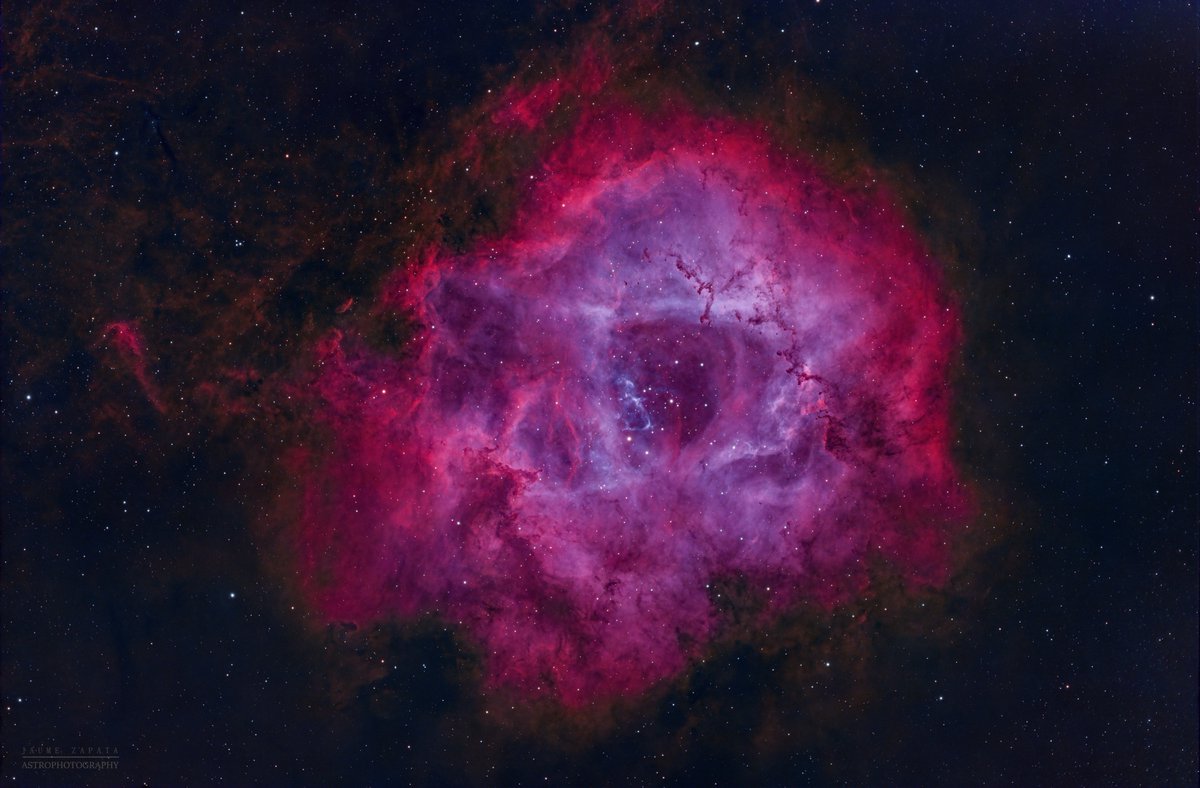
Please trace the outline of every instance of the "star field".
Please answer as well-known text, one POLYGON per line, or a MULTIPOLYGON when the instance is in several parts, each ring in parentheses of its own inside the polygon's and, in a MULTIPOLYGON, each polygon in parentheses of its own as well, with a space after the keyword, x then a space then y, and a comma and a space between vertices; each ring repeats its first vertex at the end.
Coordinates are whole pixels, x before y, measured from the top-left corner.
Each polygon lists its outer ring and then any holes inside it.
POLYGON ((187 784, 1178 785, 1197 775, 1197 286, 1194 9, 1187 3, 753 3, 451 3, 428 4, 18 4, 4 7, 4 354, 0 668, 4 781, 187 784))

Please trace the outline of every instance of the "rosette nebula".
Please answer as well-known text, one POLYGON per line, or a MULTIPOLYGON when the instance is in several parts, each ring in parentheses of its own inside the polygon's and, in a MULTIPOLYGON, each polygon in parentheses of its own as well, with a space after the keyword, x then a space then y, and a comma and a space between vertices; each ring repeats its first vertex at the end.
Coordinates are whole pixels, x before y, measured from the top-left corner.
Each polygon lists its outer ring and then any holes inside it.
POLYGON ((611 105, 587 108, 522 172, 520 205, 502 230, 463 249, 435 248, 400 268, 372 314, 401 311, 416 329, 403 353, 387 352, 348 331, 331 333, 318 349, 319 371, 306 391, 327 440, 302 470, 297 563, 303 593, 330 621, 365 621, 438 615, 478 643, 489 684, 574 705, 638 693, 687 669, 722 629, 716 590, 732 578, 753 595, 764 624, 799 603, 829 608, 868 592, 874 568, 886 566, 915 586, 935 586, 947 579, 950 540, 969 514, 969 499, 952 463, 949 374, 960 336, 957 313, 935 261, 909 227, 893 193, 866 175, 847 186, 760 127, 675 106, 653 111, 611 105))

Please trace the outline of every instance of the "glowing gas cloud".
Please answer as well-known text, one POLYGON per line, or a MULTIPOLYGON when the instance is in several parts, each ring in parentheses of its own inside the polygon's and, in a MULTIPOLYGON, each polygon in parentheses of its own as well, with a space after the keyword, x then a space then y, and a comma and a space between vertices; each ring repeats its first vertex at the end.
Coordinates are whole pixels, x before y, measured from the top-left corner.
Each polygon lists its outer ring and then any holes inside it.
POLYGON ((948 369, 959 340, 958 316, 934 264, 883 186, 838 187, 807 157, 784 149, 760 128, 675 105, 652 112, 613 102, 579 110, 570 129, 542 152, 516 215, 503 232, 463 253, 437 247, 399 271, 383 299, 410 314, 420 329, 404 354, 388 354, 346 332, 331 333, 317 350, 320 370, 306 390, 329 442, 303 472, 296 537, 301 588, 315 609, 330 620, 364 621, 435 614, 462 627, 479 644, 491 683, 575 705, 639 692, 684 670, 718 631, 713 583, 733 576, 762 596, 764 620, 802 601, 830 607, 865 591, 873 563, 886 562, 918 586, 945 581, 948 541, 971 507, 950 458, 948 369))

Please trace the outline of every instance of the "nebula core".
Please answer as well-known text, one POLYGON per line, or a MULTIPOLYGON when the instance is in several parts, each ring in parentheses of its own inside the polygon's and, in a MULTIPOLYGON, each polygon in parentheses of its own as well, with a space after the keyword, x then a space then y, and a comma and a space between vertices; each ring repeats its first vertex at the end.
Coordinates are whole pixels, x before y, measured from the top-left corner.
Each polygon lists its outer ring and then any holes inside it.
POLYGON ((935 262, 909 227, 891 192, 865 175, 858 186, 838 185, 807 156, 784 148, 764 128, 675 105, 653 111, 613 103, 579 110, 570 127, 542 150, 515 215, 504 230, 464 252, 437 247, 399 268, 375 311, 400 310, 419 328, 404 353, 385 353, 348 330, 331 332, 317 348, 319 371, 303 390, 328 438, 321 451, 299 464, 298 569, 303 594, 326 620, 358 622, 435 614, 460 627, 481 647, 488 684, 576 705, 640 693, 686 669, 719 633, 718 581, 734 578, 758 596, 764 623, 802 602, 829 609, 866 591, 881 561, 916 586, 937 586, 948 576, 950 540, 969 515, 970 500, 952 462, 948 373, 960 339, 958 315, 935 262))

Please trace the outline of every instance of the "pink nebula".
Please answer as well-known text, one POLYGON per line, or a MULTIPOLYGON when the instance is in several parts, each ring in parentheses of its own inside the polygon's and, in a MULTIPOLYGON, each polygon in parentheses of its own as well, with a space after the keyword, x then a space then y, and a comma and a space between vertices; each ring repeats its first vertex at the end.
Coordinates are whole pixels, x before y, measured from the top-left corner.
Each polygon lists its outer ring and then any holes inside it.
POLYGON ((165 408, 149 369, 144 341, 135 321, 115 321, 106 325, 101 332, 99 342, 108 344, 115 349, 124 367, 131 373, 151 405, 160 413, 165 413, 165 408))
POLYGON ((801 602, 831 607, 867 590, 871 565, 883 560, 916 585, 937 585, 948 572, 948 542, 969 513, 969 501, 951 459, 949 367, 959 341, 958 317, 935 265, 881 185, 837 186, 806 157, 785 151, 760 129, 675 108, 651 114, 613 106, 583 111, 569 134, 544 153, 509 229, 463 254, 437 248, 396 275, 383 306, 408 310, 421 328, 404 355, 388 355, 349 333, 334 332, 319 348, 320 370, 308 392, 330 441, 299 480, 304 491, 296 534, 301 585, 315 609, 330 620, 367 621, 435 614, 462 627, 480 645, 490 683, 572 705, 637 693, 686 669, 720 630, 712 584, 732 576, 761 595, 764 621, 801 602))

